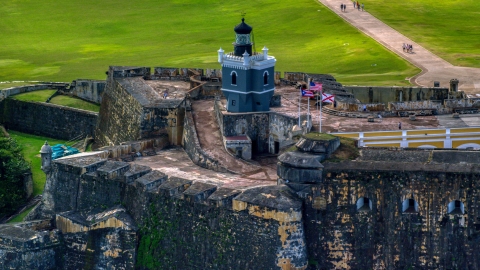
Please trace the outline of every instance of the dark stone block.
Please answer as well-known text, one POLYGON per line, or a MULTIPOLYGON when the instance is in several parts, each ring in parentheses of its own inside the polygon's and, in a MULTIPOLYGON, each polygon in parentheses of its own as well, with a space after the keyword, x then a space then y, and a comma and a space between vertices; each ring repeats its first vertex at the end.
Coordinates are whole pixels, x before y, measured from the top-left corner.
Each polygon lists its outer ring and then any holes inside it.
POLYGON ((234 197, 238 195, 241 191, 233 189, 225 188, 218 188, 215 192, 208 197, 208 201, 212 204, 218 207, 224 207, 228 209, 232 209, 232 201, 234 197))
POLYGON ((179 197, 183 199, 183 192, 194 182, 191 180, 189 180, 176 177, 170 177, 167 181, 160 185, 159 190, 159 192, 165 196, 175 197, 179 197))
POLYGON ((266 207, 282 211, 300 210, 302 206, 302 201, 296 195, 292 190, 285 186, 264 186, 260 187, 257 187, 246 190, 233 199, 239 201, 246 202, 257 206, 266 207))
POLYGON ((168 176, 160 171, 155 170, 150 172, 135 180, 135 186, 145 191, 152 191, 156 190, 159 186, 167 180, 168 176))
POLYGON ((195 182, 186 190, 183 193, 185 200, 190 202, 197 203, 205 203, 208 197, 217 189, 216 185, 209 184, 196 181, 198 182, 195 182))
POLYGON ((107 161, 103 166, 97 169, 97 173, 98 177, 102 179, 109 180, 123 177, 124 174, 129 170, 130 170, 130 164, 125 162, 109 161, 107 161))

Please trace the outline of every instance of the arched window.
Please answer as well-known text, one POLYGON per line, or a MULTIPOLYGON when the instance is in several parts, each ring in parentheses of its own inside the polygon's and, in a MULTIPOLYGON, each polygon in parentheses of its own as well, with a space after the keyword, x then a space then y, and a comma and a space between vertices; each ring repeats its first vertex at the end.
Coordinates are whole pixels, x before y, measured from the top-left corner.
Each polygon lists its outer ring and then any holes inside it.
POLYGON ((412 213, 418 213, 419 211, 418 203, 413 199, 407 199, 403 201, 402 206, 402 212, 407 214, 412 213))
POLYGON ((269 72, 265 71, 263 77, 264 81, 264 85, 267 85, 268 83, 268 73, 269 72))
POLYGON ((460 215, 464 214, 464 206, 463 202, 459 201, 460 200, 456 200, 451 202, 448 204, 448 214, 454 215, 458 214, 460 215))
POLYGON ((232 83, 230 84, 235 85, 237 84, 237 76, 236 72, 233 72, 231 73, 232 83))
POLYGON ((369 198, 363 197, 358 199, 356 204, 357 208, 357 211, 361 212, 366 211, 371 211, 372 209, 372 202, 369 198))

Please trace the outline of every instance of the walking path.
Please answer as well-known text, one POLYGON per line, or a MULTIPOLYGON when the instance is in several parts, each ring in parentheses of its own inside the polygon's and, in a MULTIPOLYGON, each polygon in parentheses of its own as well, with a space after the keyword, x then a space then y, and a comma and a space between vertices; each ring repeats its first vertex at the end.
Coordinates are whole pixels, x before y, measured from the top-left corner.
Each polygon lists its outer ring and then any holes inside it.
POLYGON ((433 87, 435 81, 440 82, 440 87, 449 87, 449 81, 454 78, 459 79, 459 89, 470 95, 480 94, 480 69, 454 66, 411 40, 382 22, 366 11, 359 11, 353 8, 353 3, 349 0, 318 0, 323 4, 355 27, 414 65, 422 69, 421 73, 409 79, 411 83, 426 87, 433 87), (413 53, 404 52, 402 48, 403 43, 413 44, 413 53), (343 2, 347 7, 346 12, 341 11, 340 6, 343 2))

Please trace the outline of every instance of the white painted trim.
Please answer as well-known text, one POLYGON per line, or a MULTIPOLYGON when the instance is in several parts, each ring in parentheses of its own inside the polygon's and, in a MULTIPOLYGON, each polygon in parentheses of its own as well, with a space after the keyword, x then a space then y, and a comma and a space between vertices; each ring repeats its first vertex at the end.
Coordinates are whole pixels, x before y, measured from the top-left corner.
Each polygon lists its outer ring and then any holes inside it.
POLYGON ((221 91, 231 92, 235 93, 244 94, 252 94, 250 93, 257 94, 262 94, 274 91, 276 89, 274 88, 261 91, 263 92, 259 92, 251 91, 245 92, 234 90, 222 88, 221 91))

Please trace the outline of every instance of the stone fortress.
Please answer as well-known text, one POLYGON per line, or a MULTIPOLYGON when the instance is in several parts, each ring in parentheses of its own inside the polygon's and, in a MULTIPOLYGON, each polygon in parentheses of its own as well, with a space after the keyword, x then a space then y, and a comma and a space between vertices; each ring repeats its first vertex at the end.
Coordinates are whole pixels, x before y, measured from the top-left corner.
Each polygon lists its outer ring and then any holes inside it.
POLYGON ((106 81, 78 80, 71 84, 47 84, 1 91, 4 97, 23 91, 56 87, 62 92, 100 103, 101 107, 99 114, 52 105, 16 101, 8 98, 2 101, 2 123, 12 129, 66 139, 79 135, 94 137, 98 150, 51 161, 51 148, 47 143, 41 148, 42 169, 48 177, 42 200, 23 222, 13 225, 0 225, 0 269, 353 269, 479 269, 480 234, 479 151, 460 149, 417 149, 357 148, 333 135, 309 133, 311 119, 305 114, 299 118, 296 106, 287 106, 289 93, 299 94, 296 86, 312 80, 322 82, 325 91, 336 95, 336 106, 331 113, 348 117, 359 117, 364 106, 385 116, 420 115, 452 113, 475 113, 480 105, 478 100, 465 97, 452 79, 450 88, 344 87, 328 75, 285 72, 283 78, 274 69, 275 59, 265 46, 260 54, 252 50, 251 29, 243 20, 235 29, 234 52, 217 51, 222 70, 159 68, 137 67, 109 67, 106 81), (201 143, 198 104, 211 104, 211 116, 218 125, 209 132, 218 134, 225 153, 220 158, 207 151, 201 143), (260 166, 251 158, 267 154, 276 158, 274 173, 264 172, 267 177, 256 176, 260 166), (226 163, 228 158, 236 159, 237 168, 226 163), (49 123, 34 120, 48 114, 49 123), (253 169, 247 173, 240 170, 242 166, 253 169))

